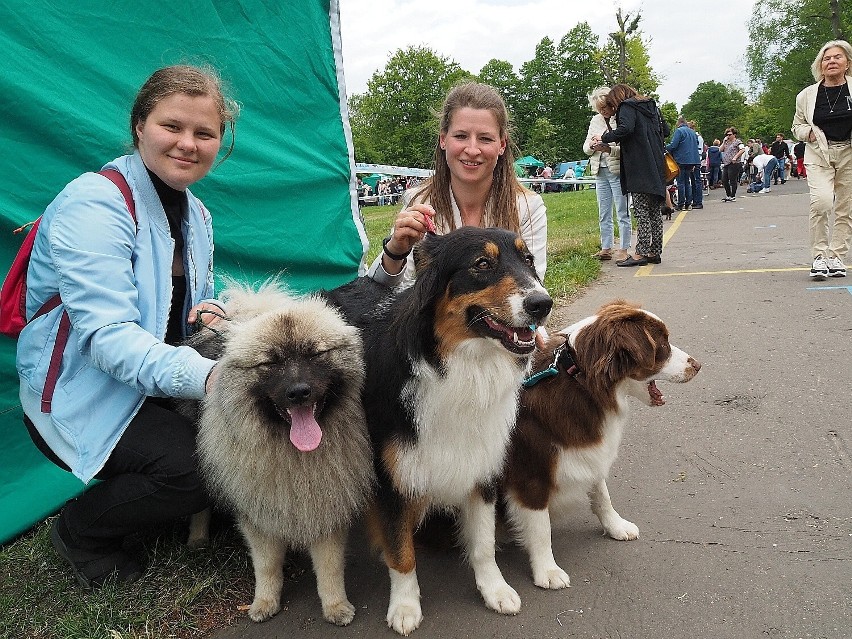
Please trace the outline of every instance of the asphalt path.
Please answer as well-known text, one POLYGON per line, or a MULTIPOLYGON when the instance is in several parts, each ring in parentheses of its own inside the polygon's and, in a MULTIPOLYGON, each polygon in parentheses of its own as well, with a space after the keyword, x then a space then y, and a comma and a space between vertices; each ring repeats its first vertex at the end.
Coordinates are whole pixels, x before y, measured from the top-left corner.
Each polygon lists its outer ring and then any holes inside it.
MULTIPOLYGON (((722 190, 710 191, 703 210, 678 213, 667 223, 662 264, 628 269, 605 263, 603 276, 578 299, 558 310, 549 328, 558 329, 592 313, 609 299, 622 298, 637 302, 667 321, 672 341, 703 363, 700 374, 687 385, 660 384, 668 404, 655 409, 633 402, 633 424, 627 429, 608 483, 615 509, 640 527, 640 539, 628 542, 603 538, 597 519, 586 509, 577 510, 567 527, 553 532, 555 560, 570 574, 572 588, 549 592, 533 586, 524 551, 510 543, 503 544, 496 560, 524 603, 518 616, 502 616, 483 607, 470 570, 457 550, 417 549, 424 621, 412 637, 677 639, 806 638, 845 639, 852 636, 852 438, 849 385, 852 349, 852 276, 811 283, 807 233, 807 182, 791 180, 762 196, 739 192, 736 202, 721 203, 722 190)), ((245 620, 214 634, 214 639, 295 637, 350 638, 395 637, 384 623, 390 583, 383 563, 369 548, 360 524, 349 537, 346 583, 357 616, 351 625, 341 629, 323 621, 308 557, 298 554, 288 567, 280 614, 261 625, 245 620)))

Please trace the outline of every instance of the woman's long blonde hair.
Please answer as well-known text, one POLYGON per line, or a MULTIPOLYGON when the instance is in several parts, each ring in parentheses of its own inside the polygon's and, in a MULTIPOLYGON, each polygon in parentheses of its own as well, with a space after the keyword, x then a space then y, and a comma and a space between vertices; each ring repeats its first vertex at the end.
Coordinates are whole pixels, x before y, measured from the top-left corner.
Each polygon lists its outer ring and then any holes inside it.
MULTIPOLYGON (((520 219, 516 196, 525 191, 514 173, 514 156, 509 132, 510 126, 508 112, 502 98, 495 88, 489 85, 475 82, 466 82, 453 88, 446 97, 439 115, 441 133, 448 133, 454 112, 462 108, 483 109, 492 112, 498 125, 501 139, 507 140, 505 150, 498 158, 493 174, 493 179, 482 222, 482 226, 503 228, 517 233, 520 229, 520 219)), ((436 212, 435 224, 443 233, 455 229, 451 201, 451 176, 445 150, 441 148, 440 140, 436 140, 434 156, 434 174, 411 198, 412 203, 428 201, 436 212)))

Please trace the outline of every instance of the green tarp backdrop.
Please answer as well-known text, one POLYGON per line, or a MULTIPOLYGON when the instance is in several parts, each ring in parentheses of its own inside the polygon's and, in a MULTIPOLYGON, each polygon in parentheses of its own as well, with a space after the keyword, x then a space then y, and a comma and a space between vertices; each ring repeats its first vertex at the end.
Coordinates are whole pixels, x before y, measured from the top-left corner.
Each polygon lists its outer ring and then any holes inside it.
MULTIPOLYGON (((233 155, 192 188, 214 215, 216 273, 254 282, 282 272, 295 293, 332 287, 356 277, 367 245, 354 190, 354 165, 342 81, 338 0, 300 0, 296 2, 268 2, 264 0, 96 1, 51 2, 47 0, 0 3, 0 47, 5 55, 0 77, 0 270, 4 276, 22 238, 11 231, 38 216, 64 185, 82 172, 94 170, 130 149, 129 111, 137 89, 156 68, 175 63, 209 64, 218 69, 242 107, 233 155)), ((84 487, 79 481, 48 463, 31 444, 21 421, 13 341, 0 336, 0 542, 12 538, 54 511, 84 487)))

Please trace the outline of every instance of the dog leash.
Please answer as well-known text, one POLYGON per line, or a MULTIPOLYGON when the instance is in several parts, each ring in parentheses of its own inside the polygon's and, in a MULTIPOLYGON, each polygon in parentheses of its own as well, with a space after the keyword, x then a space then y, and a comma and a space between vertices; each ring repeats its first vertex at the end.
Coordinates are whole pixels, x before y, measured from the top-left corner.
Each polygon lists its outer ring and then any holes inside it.
POLYGON ((561 345, 554 349, 554 357, 549 367, 530 376, 521 383, 524 388, 529 388, 541 381, 550 377, 555 376, 559 373, 560 367, 571 377, 576 377, 581 371, 574 358, 569 343, 570 336, 566 336, 566 340, 561 345))

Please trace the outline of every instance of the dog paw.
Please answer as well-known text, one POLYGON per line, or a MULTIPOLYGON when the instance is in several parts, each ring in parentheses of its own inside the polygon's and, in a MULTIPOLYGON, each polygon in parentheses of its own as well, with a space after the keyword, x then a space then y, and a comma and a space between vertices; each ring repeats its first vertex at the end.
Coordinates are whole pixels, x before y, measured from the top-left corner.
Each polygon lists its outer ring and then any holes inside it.
POLYGON ((482 590, 482 595, 487 607, 500 613, 512 615, 517 614, 521 608, 521 601, 519 596, 515 590, 506 583, 488 592, 482 590))
POLYGON ((624 519, 621 519, 606 527, 605 532, 612 538, 618 540, 633 540, 639 538, 639 528, 633 523, 624 519))
POLYGON ((419 602, 411 602, 407 603, 400 603, 390 607, 386 618, 388 626, 403 636, 407 636, 414 630, 418 628, 423 619, 422 612, 419 602))
POLYGON ((249 617, 256 622, 262 622, 267 620, 276 614, 280 609, 280 601, 271 599, 259 598, 255 598, 249 609, 249 617))
POLYGON ((570 587, 570 579, 567 573, 557 566, 552 568, 538 572, 534 575, 534 581, 535 585, 541 588, 555 590, 570 587))
POLYGON ((345 626, 350 624, 354 618, 355 614, 355 607, 346 599, 329 605, 323 605, 323 614, 326 621, 339 626, 345 626))

